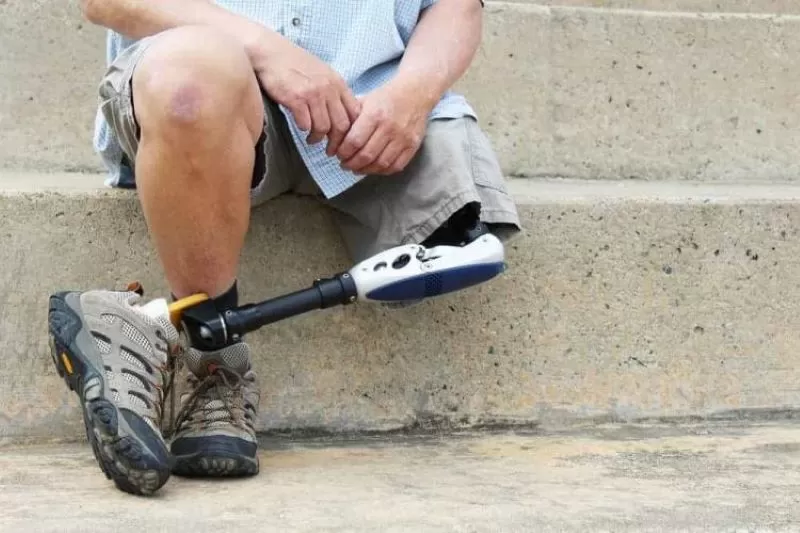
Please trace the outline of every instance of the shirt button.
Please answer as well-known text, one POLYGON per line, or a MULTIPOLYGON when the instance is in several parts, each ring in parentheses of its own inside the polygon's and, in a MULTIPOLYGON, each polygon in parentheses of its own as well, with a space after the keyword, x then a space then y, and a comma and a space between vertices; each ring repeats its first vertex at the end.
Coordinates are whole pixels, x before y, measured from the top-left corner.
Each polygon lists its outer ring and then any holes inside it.
POLYGON ((293 26, 298 26, 301 24, 301 20, 297 17, 296 17, 291 20, 293 26))

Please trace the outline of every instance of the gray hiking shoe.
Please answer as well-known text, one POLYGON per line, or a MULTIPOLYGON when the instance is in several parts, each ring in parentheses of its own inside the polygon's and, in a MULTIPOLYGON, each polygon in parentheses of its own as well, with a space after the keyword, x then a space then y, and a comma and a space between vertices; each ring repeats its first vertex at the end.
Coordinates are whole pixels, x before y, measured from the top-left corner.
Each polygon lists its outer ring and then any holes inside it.
POLYGON ((134 494, 152 494, 167 482, 173 464, 160 430, 162 418, 165 379, 167 375, 170 352, 178 345, 179 334, 167 318, 156 318, 153 306, 139 306, 140 295, 135 292, 99 291, 61 292, 50 296, 48 320, 52 355, 57 371, 79 397, 88 439, 101 469, 121 490, 134 494))
POLYGON ((188 349, 185 359, 189 372, 181 394, 180 409, 175 422, 175 430, 171 450, 175 460, 173 474, 188 477, 236 477, 254 475, 259 471, 256 433, 254 427, 260 396, 255 374, 252 369, 249 347, 245 342, 241 342, 215 352, 202 352, 195 349, 188 349))

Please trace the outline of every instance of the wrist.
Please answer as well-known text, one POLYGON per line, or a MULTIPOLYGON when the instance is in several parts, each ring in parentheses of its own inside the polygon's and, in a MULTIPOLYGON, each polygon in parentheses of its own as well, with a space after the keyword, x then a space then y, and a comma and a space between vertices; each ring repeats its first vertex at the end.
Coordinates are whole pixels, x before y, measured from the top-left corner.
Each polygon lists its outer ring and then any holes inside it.
POLYGON ((282 39, 278 34, 267 28, 257 23, 252 23, 242 35, 243 42, 245 50, 255 71, 259 71, 265 68, 270 61, 277 48, 281 43, 282 39))
POLYGON ((412 76, 399 73, 389 84, 392 92, 398 95, 399 98, 412 102, 414 106, 421 110, 426 115, 430 113, 442 98, 444 91, 439 88, 432 80, 425 80, 423 76, 412 76))

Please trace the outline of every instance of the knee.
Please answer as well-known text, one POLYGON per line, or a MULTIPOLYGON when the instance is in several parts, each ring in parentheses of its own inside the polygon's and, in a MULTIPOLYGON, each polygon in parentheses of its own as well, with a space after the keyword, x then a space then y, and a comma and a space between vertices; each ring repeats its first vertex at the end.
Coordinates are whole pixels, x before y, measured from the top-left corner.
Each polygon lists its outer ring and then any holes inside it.
MULTIPOLYGON (((255 105, 261 106, 260 95, 252 67, 243 47, 229 36, 209 28, 199 27, 181 27, 166 32, 150 45, 137 66, 132 79, 134 111, 142 129, 155 123, 160 129, 174 127, 182 129, 206 128, 217 120, 229 120, 243 113, 253 114, 255 105)), ((247 117, 246 121, 258 130, 261 117, 247 117)))

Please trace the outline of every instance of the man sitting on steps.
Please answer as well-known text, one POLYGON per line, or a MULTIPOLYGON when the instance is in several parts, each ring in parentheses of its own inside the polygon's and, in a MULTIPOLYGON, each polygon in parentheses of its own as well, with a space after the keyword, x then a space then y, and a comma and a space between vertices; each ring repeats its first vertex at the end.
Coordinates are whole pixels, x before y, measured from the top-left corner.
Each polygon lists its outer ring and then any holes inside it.
MULTIPOLYGON (((82 0, 86 19, 108 29, 109 67, 101 82, 95 145, 110 170, 109 185, 136 189, 147 225, 174 298, 207 293, 221 310, 237 305, 237 272, 251 208, 284 193, 311 194, 330 207, 354 262, 399 244, 445 241, 479 222, 505 236, 519 230, 519 219, 492 148, 464 97, 450 90, 472 61, 480 42, 483 8, 481 0, 219 0, 82 0)), ((84 410, 87 433, 101 467, 121 490, 139 494, 155 493, 173 474, 187 476, 235 476, 256 474, 259 469, 255 431, 260 396, 248 346, 242 341, 210 354, 189 347, 184 354, 189 379, 169 449, 160 431, 169 360, 178 350, 178 333, 171 324, 151 317, 135 291, 60 292, 51 298, 50 324, 57 352, 68 354, 55 362, 72 377, 84 410)))

